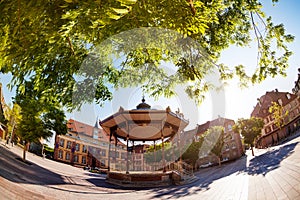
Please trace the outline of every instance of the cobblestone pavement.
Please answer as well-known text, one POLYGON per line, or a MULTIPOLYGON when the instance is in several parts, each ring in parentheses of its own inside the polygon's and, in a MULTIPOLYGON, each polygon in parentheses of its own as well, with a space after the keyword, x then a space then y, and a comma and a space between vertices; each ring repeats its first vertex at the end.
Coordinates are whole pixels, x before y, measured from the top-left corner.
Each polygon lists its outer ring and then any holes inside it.
POLYGON ((22 155, 22 150, 18 147, 6 146, 3 140, 0 143, 0 200, 13 199, 39 199, 70 199, 74 200, 79 199, 120 199, 124 200, 128 199, 132 200, 145 199, 205 199, 228 200, 243 199, 255 200, 292 199, 290 200, 300 199, 300 132, 297 136, 284 144, 266 149, 256 149, 254 158, 249 151, 247 155, 233 162, 225 163, 220 167, 219 166, 203 169, 195 173, 199 180, 188 185, 149 189, 124 189, 110 185, 105 182, 105 175, 95 174, 87 172, 82 169, 39 157, 31 153, 27 153, 28 164, 21 162, 17 158, 22 155))

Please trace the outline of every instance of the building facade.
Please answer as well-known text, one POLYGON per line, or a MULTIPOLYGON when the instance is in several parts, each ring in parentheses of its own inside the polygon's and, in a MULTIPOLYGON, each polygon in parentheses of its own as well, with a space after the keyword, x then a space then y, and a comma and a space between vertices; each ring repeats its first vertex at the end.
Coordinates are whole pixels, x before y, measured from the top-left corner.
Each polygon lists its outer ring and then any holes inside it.
POLYGON ((295 80, 295 85, 293 89, 292 88, 293 93, 299 96, 300 96, 300 68, 298 68, 298 76, 296 82, 295 80))
MULTIPOLYGON (((55 140, 54 157, 55 160, 74 165, 79 166, 88 166, 94 168, 107 168, 108 164, 108 158, 109 154, 108 149, 109 149, 108 136, 99 126, 97 121, 94 127, 71 119, 67 122, 68 132, 66 135, 57 135, 55 140)), ((120 146, 122 150, 122 145, 118 144, 115 150, 115 155, 120 155, 120 156, 115 156, 117 164, 120 159, 121 161, 120 146)))
MULTIPOLYGON (((223 146, 221 162, 233 160, 240 158, 244 153, 244 147, 243 147, 240 134, 233 131, 233 129, 232 129, 235 124, 234 120, 233 120, 220 117, 216 119, 205 123, 200 125, 198 125, 196 133, 195 140, 197 141, 201 135, 205 133, 209 128, 216 126, 220 126, 224 128, 224 146, 223 146)), ((199 167, 209 164, 214 164, 218 163, 218 160, 216 156, 212 154, 207 151, 203 150, 200 149, 199 155, 199 159, 197 163, 199 167)))
POLYGON ((251 114, 251 117, 256 117, 260 118, 264 120, 264 125, 262 131, 261 137, 256 141, 256 147, 261 148, 265 148, 277 144, 283 140, 288 136, 292 134, 299 129, 300 125, 300 100, 298 96, 294 94, 287 92, 279 92, 276 88, 274 91, 266 92, 266 94, 257 99, 258 101, 251 114), (274 102, 281 106, 282 110, 282 113, 286 113, 286 115, 282 115, 282 126, 277 128, 276 124, 274 114, 269 112, 269 108, 271 107, 273 102, 274 102))
POLYGON ((6 132, 7 132, 7 125, 6 127, 7 120, 4 115, 5 109, 7 109, 7 106, 4 99, 2 88, 2 83, 0 83, 0 101, 1 99, 0 104, 0 139, 8 139, 6 132))

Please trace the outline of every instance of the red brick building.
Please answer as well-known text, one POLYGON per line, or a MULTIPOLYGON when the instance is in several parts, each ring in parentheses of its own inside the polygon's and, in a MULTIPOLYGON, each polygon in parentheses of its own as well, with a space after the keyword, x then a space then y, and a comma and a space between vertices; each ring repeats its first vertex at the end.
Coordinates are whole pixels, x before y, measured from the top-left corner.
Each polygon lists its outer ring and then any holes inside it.
POLYGON ((293 89, 292 88, 293 93, 298 95, 299 97, 300 95, 300 68, 298 68, 298 76, 296 82, 295 80, 295 85, 293 89))
POLYGON ((264 126, 262 130, 262 135, 256 143, 256 147, 263 148, 274 145, 282 141, 288 136, 292 134, 299 129, 300 125, 300 100, 298 96, 294 94, 287 92, 279 92, 276 88, 274 91, 266 92, 267 93, 259 98, 258 97, 258 101, 251 114, 251 117, 258 117, 264 119, 264 126), (283 108, 283 114, 287 111, 288 115, 284 117, 284 122, 283 127, 277 127, 275 123, 274 115, 268 111, 271 106, 272 106, 272 102, 275 102, 283 108))
POLYGON ((7 128, 5 124, 6 120, 4 114, 6 108, 7 110, 6 106, 7 106, 4 99, 2 88, 2 84, 0 82, 0 101, 1 99, 0 106, 0 139, 6 139, 6 133, 7 128))
MULTIPOLYGON (((235 133, 232 128, 235 124, 234 120, 233 120, 220 117, 218 118, 213 120, 197 126, 196 140, 210 128, 216 126, 220 126, 224 128, 225 137, 224 142, 224 146, 222 152, 222 161, 226 161, 233 160, 240 158, 244 153, 244 149, 242 143, 241 138, 239 133, 235 133)), ((198 166, 204 165, 208 163, 214 164, 218 163, 216 156, 210 154, 204 150, 202 151, 200 150, 198 163, 198 166)))

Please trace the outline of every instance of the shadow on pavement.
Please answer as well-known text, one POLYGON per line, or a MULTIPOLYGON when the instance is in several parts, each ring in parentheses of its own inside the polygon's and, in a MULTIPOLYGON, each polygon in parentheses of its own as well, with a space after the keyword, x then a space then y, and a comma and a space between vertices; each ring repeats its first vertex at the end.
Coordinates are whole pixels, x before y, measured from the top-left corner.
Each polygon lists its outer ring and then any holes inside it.
POLYGON ((196 171, 196 176, 199 178, 198 181, 187 185, 170 187, 166 189, 158 189, 151 191, 156 194, 152 196, 154 197, 152 198, 161 198, 166 199, 170 198, 174 199, 175 198, 179 199, 186 196, 198 193, 200 191, 204 190, 208 190, 210 189, 210 185, 215 181, 224 177, 229 176, 235 174, 244 173, 246 169, 247 158, 248 157, 244 156, 243 157, 235 161, 223 164, 222 165, 221 167, 217 166, 201 170, 197 172, 196 171))
POLYGON ((269 172, 279 167, 281 162, 293 153, 295 148, 298 143, 299 142, 295 142, 281 147, 278 149, 273 150, 265 153, 261 155, 257 156, 250 160, 249 166, 246 172, 250 175, 257 175, 261 174, 264 176, 269 172))
POLYGON ((63 178, 59 175, 35 164, 28 161, 27 162, 23 162, 21 157, 13 153, 6 148, 0 144, 0 176, 8 180, 16 183, 35 184, 39 185, 62 184, 66 184, 63 178))

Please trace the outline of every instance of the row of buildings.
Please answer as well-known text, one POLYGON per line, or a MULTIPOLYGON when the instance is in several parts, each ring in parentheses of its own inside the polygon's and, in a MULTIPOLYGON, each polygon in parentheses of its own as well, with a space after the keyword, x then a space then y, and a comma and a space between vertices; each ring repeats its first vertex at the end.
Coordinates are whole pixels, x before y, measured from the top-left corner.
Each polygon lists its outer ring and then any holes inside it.
MULTIPOLYGON (((54 159, 58 161, 67 163, 78 166, 86 166, 102 168, 110 167, 117 170, 124 170, 126 167, 126 159, 130 159, 130 169, 135 171, 154 170, 160 166, 159 161, 153 165, 146 163, 145 154, 148 148, 154 144, 144 143, 134 145, 129 148, 121 141, 114 138, 110 139, 109 134, 104 131, 99 125, 98 119, 93 126, 70 119, 67 124, 68 129, 68 133, 64 135, 57 135, 55 139, 54 154, 54 159)), ((275 90, 266 92, 263 96, 257 98, 257 102, 251 114, 251 117, 258 117, 264 119, 264 125, 261 136, 256 142, 256 147, 263 148, 277 144, 295 132, 300 128, 300 69, 298 78, 293 89, 293 93, 285 92, 281 92, 276 89, 275 90), (283 118, 282 126, 277 127, 274 116, 269 109, 273 102, 275 102, 282 107, 282 113, 287 113, 283 118)), ((197 126, 195 129, 181 132, 181 145, 184 146, 198 140, 198 139, 205 131, 214 126, 223 126, 225 133, 224 147, 222 153, 222 161, 234 160, 240 157, 244 154, 244 147, 242 143, 242 139, 239 133, 235 133, 232 128, 235 124, 234 120, 218 117, 218 118, 197 126)), ((200 151, 197 167, 210 163, 217 163, 217 158, 205 151, 200 151)), ((0 84, 1 104, 0 115, 4 117, 3 113, 5 103, 2 92, 2 88, 0 84)), ((0 123, 0 137, 5 140, 5 126, 1 120, 0 123)), ((178 143, 175 138, 171 138, 169 142, 178 143)))
MULTIPOLYGON (((143 143, 132 146, 128 149, 129 153, 129 157, 127 157, 127 147, 122 141, 113 141, 109 152, 109 135, 96 123, 94 127, 77 121, 72 119, 67 122, 68 132, 66 135, 56 135, 54 157, 55 160, 79 166, 88 166, 94 168, 107 168, 109 166, 115 170, 124 171, 126 167, 126 159, 130 159, 130 165, 129 169, 135 171, 152 171, 160 168, 161 164, 161 160, 158 160, 154 163, 147 163, 145 157, 146 150, 152 145, 148 143, 143 143)), ((244 151, 240 135, 232 130, 234 124, 234 120, 226 119, 220 117, 216 119, 197 126, 195 129, 184 132, 181 133, 181 145, 182 147, 192 143, 194 141, 209 128, 213 126, 220 126, 224 127, 225 138, 223 151, 222 152, 222 161, 234 160, 242 156, 244 151)), ((206 151, 199 155, 199 160, 196 167, 199 167, 207 163, 216 163, 218 162, 217 158, 208 152, 206 151)), ((167 142, 177 143, 174 138, 167 142)))
MULTIPOLYGON (((126 166, 126 158, 130 159, 130 169, 139 171, 155 169, 155 166, 151 166, 146 163, 144 155, 152 144, 146 143, 139 144, 129 148, 128 150, 125 144, 119 140, 113 139, 110 154, 109 151, 109 134, 104 131, 97 121, 94 127, 71 119, 68 122, 68 133, 65 135, 57 135, 55 142, 55 148, 54 159, 60 161, 76 165, 103 168, 107 168, 108 165, 117 170, 124 170, 126 166), (127 156, 127 150, 130 152, 127 156), (111 159, 109 160, 109 153, 111 159)), ((277 144, 295 132, 300 128, 300 77, 300 69, 299 75, 292 93, 286 92, 281 92, 277 90, 269 91, 257 99, 257 103, 251 113, 251 117, 258 117, 264 119, 264 125, 261 136, 256 142, 256 148, 263 148, 277 144), (274 101, 276 103, 282 107, 282 112, 287 114, 283 116, 282 125, 277 128, 274 115, 269 109, 274 101)), ((181 142, 183 146, 197 140, 199 136, 211 127, 216 126, 220 126, 224 127, 225 134, 225 138, 222 154, 222 161, 227 161, 236 159, 240 157, 244 154, 244 148, 240 134, 234 132, 232 128, 235 124, 234 120, 218 117, 218 118, 197 126, 195 129, 181 132, 181 142)), ((209 163, 217 163, 217 158, 205 151, 200 151, 199 158, 197 164, 198 167, 209 163)), ((170 142, 176 143, 175 139, 170 139, 170 142)))

